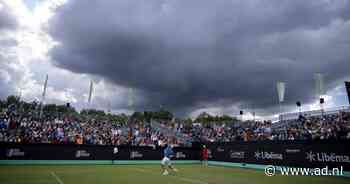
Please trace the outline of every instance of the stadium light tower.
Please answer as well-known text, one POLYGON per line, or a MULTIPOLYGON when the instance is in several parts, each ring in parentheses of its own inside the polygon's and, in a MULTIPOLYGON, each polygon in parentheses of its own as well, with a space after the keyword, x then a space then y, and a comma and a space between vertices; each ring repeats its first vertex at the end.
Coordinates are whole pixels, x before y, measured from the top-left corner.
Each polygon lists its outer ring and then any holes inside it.
POLYGON ((240 110, 240 116, 242 123, 244 119, 243 118, 244 113, 243 110, 240 110))
POLYGON ((345 81, 345 86, 348 98, 349 103, 350 105, 350 81, 345 81))
POLYGON ((255 123, 256 119, 256 115, 255 108, 254 104, 251 105, 252 109, 253 120, 255 123))
POLYGON ((301 102, 299 101, 297 101, 296 104, 298 108, 299 116, 300 117, 302 113, 301 106, 301 102))
POLYGON ((324 75, 321 73, 316 73, 315 76, 315 83, 316 91, 315 89, 316 95, 315 93, 317 100, 321 101, 320 102, 320 109, 323 115, 323 110, 324 98, 321 96, 325 95, 324 84, 324 75))
POLYGON ((320 98, 320 104, 322 117, 324 114, 324 106, 323 105, 325 101, 324 102, 324 98, 320 98))

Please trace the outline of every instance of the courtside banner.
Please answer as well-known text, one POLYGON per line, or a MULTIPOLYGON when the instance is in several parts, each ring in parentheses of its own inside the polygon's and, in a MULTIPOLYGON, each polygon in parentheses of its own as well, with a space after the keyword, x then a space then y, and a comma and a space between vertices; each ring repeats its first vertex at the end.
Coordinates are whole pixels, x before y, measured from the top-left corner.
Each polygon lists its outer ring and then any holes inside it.
MULTIPOLYGON (((53 144, 22 144, 4 143, 0 143, 0 160, 162 160, 164 147, 136 146, 108 146, 86 145, 75 145, 53 144)), ((174 150, 174 155, 173 160, 199 160, 199 150, 195 148, 188 148, 176 147, 174 150)))
MULTIPOLYGON (((268 141, 246 142, 239 141, 228 143, 206 143, 209 153, 210 160, 237 163, 261 164, 266 165, 279 165, 297 167, 324 167, 328 166, 330 168, 343 166, 344 170, 350 171, 350 153, 347 148, 350 147, 350 141, 340 140, 335 141, 327 140, 322 141, 268 141)), ((145 160, 162 160, 164 147, 130 146, 107 146, 85 145, 65 145, 43 144, 20 144, 0 143, 0 160, 116 160, 130 161, 145 160)), ((200 160, 200 152, 201 146, 191 148, 186 148, 178 147, 174 148, 174 155, 173 160, 200 160)))
POLYGON ((218 144, 212 143, 208 143, 208 147, 210 151, 210 160, 215 161, 256 164, 271 165, 279 165, 297 167, 324 167, 328 166, 330 168, 343 166, 344 170, 350 170, 350 153, 347 149, 350 145, 350 141, 282 141, 278 142, 274 141, 263 141, 261 142, 242 142, 222 143, 218 144))
POLYGON ((43 144, 0 144, 0 159, 15 160, 103 160, 108 158, 112 158, 113 154, 111 147, 103 146, 77 145, 65 145, 43 144))

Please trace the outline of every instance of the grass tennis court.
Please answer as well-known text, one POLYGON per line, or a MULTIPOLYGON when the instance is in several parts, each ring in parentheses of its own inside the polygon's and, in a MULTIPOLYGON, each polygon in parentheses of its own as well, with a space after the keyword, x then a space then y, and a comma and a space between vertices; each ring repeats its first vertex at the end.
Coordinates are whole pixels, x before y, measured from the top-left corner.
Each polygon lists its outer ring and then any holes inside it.
POLYGON ((350 184, 350 178, 340 177, 294 176, 273 176, 271 177, 265 176, 264 171, 259 170, 223 167, 214 166, 204 167, 200 165, 176 165, 180 172, 166 176, 162 176, 158 165, 70 165, 61 165, 57 166, 51 165, 46 166, 42 165, 38 166, 22 165, 13 166, 0 166, 0 183, 3 184, 113 184, 146 184, 150 183, 155 184, 282 184, 287 183, 296 184, 327 184, 331 183, 338 184, 350 184))

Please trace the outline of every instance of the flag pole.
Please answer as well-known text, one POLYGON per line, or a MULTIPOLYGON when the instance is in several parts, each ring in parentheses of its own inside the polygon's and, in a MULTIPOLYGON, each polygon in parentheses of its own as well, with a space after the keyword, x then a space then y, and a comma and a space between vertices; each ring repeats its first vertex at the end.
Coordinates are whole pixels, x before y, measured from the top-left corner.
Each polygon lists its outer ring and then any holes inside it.
POLYGON ((324 84, 324 75, 321 73, 316 73, 315 76, 316 82, 315 80, 316 84, 316 98, 317 98, 319 99, 316 99, 320 101, 319 106, 320 104, 320 110, 323 117, 323 115, 324 107, 320 100, 321 100, 322 96, 325 95, 324 84))
POLYGON ((280 116, 279 114, 280 118, 281 123, 283 119, 282 116, 282 106, 280 100, 279 103, 279 112, 280 116))
MULTIPOLYGON (((133 114, 134 111, 133 106, 134 101, 133 103, 133 88, 129 88, 128 95, 128 106, 131 110, 133 114)), ((128 119, 128 124, 131 119, 132 114, 131 114, 128 119)))
POLYGON ((40 112, 39 116, 40 120, 42 119, 43 109, 43 108, 45 101, 46 92, 48 80, 48 74, 46 74, 45 82, 44 83, 42 96, 40 108, 40 112))
POLYGON ((281 81, 277 82, 276 86, 277 86, 278 99, 279 105, 279 119, 281 123, 283 121, 282 112, 282 104, 280 104, 284 101, 285 91, 285 82, 279 82, 281 81))
POLYGON ((93 92, 93 82, 91 79, 90 84, 89 92, 88 103, 88 109, 92 108, 91 107, 92 98, 93 92))

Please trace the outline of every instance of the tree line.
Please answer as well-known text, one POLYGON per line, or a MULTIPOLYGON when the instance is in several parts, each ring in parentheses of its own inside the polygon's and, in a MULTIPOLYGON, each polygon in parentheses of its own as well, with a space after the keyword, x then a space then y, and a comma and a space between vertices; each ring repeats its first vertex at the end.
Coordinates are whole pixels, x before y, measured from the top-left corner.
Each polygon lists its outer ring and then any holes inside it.
POLYGON ((156 111, 145 111, 141 112, 137 111, 130 115, 127 115, 123 113, 119 114, 107 113, 103 110, 91 109, 83 109, 80 111, 78 111, 68 103, 66 104, 47 104, 41 105, 40 102, 35 101, 29 102, 22 101, 19 96, 9 96, 4 100, 0 100, 0 110, 10 112, 15 114, 33 117, 39 117, 41 110, 42 112, 42 117, 47 119, 62 118, 67 116, 75 118, 82 120, 88 120, 93 119, 110 121, 112 122, 125 124, 132 120, 144 121, 149 122, 152 120, 158 120, 169 121, 182 122, 186 124, 199 123, 203 124, 218 123, 232 123, 237 121, 237 119, 233 117, 227 115, 215 116, 208 113, 204 112, 198 115, 195 119, 187 118, 175 118, 174 114, 167 110, 163 109, 156 111))

